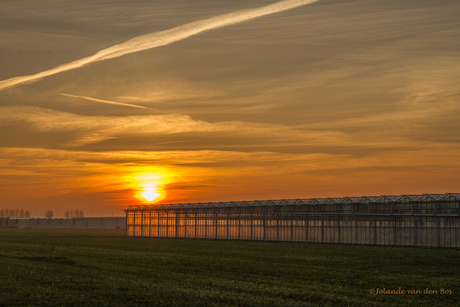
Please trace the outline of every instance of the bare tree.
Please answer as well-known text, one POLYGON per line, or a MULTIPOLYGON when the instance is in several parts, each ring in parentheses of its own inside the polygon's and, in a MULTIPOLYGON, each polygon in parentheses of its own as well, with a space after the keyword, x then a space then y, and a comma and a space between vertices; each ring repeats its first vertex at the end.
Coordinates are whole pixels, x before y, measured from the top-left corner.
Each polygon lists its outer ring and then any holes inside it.
POLYGON ((26 218, 30 218, 31 216, 31 212, 27 210, 25 210, 24 213, 24 217, 26 218))
POLYGON ((19 209, 9 209, 9 217, 12 218, 17 218, 19 213, 19 209))
POLYGON ((49 219, 50 219, 52 218, 54 214, 52 210, 47 210, 45 213, 45 217, 49 219))
POLYGON ((70 216, 70 212, 69 211, 65 211, 64 216, 64 217, 68 219, 70 216))
POLYGON ((84 217, 84 213, 83 210, 75 209, 76 210, 71 210, 70 213, 71 217, 74 218, 79 218, 84 217))

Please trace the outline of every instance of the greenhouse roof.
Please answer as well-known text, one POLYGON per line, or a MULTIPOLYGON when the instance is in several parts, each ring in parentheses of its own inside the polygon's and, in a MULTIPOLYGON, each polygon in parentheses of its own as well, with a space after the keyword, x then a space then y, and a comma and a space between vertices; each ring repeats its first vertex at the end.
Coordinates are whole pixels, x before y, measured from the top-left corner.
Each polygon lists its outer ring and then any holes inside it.
POLYGON ((412 195, 404 195, 396 196, 392 195, 374 196, 354 197, 332 198, 291 199, 271 200, 240 201, 220 202, 194 203, 168 204, 139 205, 129 206, 127 210, 156 209, 171 209, 194 208, 202 208, 237 207, 267 206, 288 205, 313 205, 336 204, 367 203, 386 203, 384 204, 403 202, 431 202, 454 201, 460 200, 460 193, 447 193, 445 194, 434 194, 412 195))

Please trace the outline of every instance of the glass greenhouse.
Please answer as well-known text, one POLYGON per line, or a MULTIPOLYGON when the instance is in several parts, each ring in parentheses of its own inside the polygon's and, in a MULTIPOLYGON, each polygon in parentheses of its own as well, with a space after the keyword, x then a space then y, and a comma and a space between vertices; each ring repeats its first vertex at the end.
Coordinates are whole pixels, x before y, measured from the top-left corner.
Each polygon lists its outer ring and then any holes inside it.
POLYGON ((126 234, 130 237, 147 237, 250 240, 334 243, 433 247, 460 248, 460 193, 438 194, 365 197, 323 198, 228 202, 194 203, 163 205, 131 206, 125 211, 127 216, 126 234))

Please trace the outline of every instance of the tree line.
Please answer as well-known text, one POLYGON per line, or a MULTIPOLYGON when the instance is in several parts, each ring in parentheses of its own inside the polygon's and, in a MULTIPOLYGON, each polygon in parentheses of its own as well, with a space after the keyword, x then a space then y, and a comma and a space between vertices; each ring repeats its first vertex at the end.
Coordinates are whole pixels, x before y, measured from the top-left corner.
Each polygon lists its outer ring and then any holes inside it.
MULTIPOLYGON (((65 211, 64 216, 64 218, 79 218, 84 217, 84 213, 83 210, 74 209, 76 210, 65 211)), ((54 217, 54 213, 52 210, 49 210, 45 211, 45 217, 49 219, 53 218, 54 217)))
POLYGON ((83 210, 74 209, 76 210, 65 211, 64 216, 66 218, 80 218, 84 217, 84 213, 83 210))
MULTIPOLYGON (((27 210, 21 209, 0 209, 0 218, 30 218, 31 216, 31 212, 27 210)), ((75 209, 76 210, 65 211, 64 216, 66 218, 79 218, 84 217, 84 212, 83 210, 75 209)), ((54 213, 52 210, 48 210, 46 211, 45 212, 45 217, 50 219, 54 217, 54 213)))
POLYGON ((27 210, 21 209, 0 209, 0 217, 5 218, 30 218, 31 216, 31 212, 27 210))

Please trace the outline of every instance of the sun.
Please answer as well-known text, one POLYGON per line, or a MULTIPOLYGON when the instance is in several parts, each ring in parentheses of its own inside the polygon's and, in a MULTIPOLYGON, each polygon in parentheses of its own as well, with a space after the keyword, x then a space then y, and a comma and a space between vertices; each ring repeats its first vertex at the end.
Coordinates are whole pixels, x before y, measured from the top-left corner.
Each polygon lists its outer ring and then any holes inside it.
POLYGON ((144 190, 140 195, 146 200, 150 202, 153 201, 161 196, 161 193, 157 191, 151 190, 144 190))
POLYGON ((129 189, 133 191, 132 196, 139 202, 145 204, 150 204, 156 203, 165 199, 167 195, 167 185, 173 182, 174 173, 172 171, 158 167, 135 167, 130 169, 130 173, 126 177, 126 181, 129 185, 129 189))

